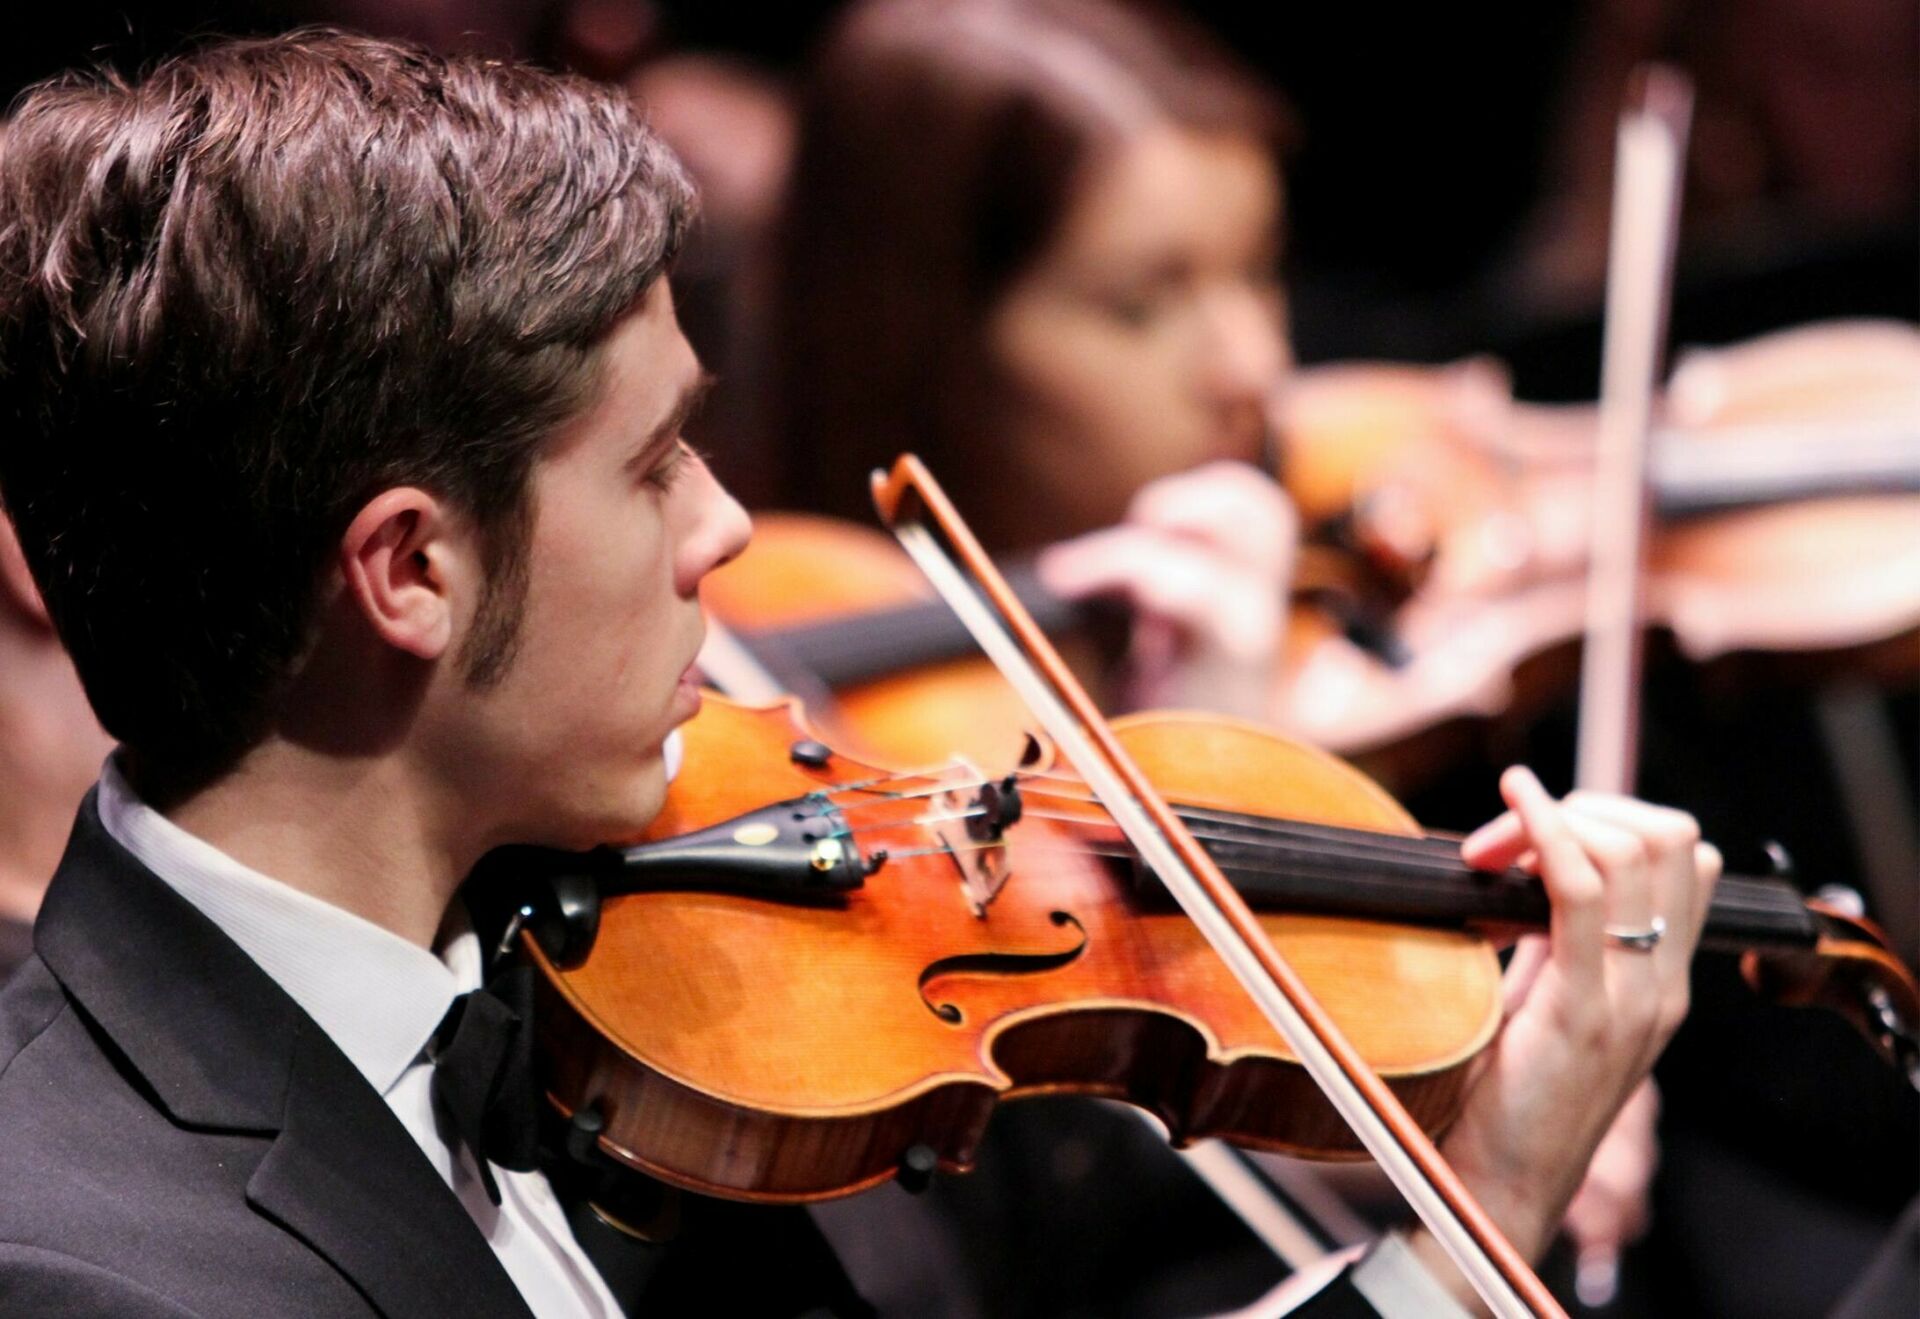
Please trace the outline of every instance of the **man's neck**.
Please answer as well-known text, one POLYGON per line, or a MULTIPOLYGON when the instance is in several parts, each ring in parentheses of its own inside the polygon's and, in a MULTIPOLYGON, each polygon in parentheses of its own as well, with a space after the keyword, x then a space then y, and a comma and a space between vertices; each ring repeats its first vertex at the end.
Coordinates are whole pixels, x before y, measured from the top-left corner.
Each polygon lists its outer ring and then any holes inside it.
POLYGON ((112 745, 110 739, 99 729, 64 653, 50 639, 24 638, 0 617, 0 919, 30 922, 60 856, 80 802, 112 745))
POLYGON ((165 813, 174 823, 251 869, 355 914, 424 947, 431 947, 450 900, 480 853, 448 828, 448 815, 398 759, 341 760, 272 740, 252 751, 237 769, 165 813))
POLYGON ((30 924, 35 916, 51 870, 44 871, 8 860, 0 862, 0 922, 30 924))

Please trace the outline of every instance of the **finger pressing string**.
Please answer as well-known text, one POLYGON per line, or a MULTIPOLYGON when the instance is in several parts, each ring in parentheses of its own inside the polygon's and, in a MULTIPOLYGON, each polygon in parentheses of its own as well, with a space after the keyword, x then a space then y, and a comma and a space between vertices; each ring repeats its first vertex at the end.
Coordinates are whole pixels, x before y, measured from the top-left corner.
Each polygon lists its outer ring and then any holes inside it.
POLYGON ((1574 975, 1597 981, 1601 974, 1604 883, 1553 799, 1529 769, 1515 766, 1502 775, 1499 790, 1519 818, 1540 857, 1540 872, 1552 902, 1549 932, 1554 958, 1574 975))

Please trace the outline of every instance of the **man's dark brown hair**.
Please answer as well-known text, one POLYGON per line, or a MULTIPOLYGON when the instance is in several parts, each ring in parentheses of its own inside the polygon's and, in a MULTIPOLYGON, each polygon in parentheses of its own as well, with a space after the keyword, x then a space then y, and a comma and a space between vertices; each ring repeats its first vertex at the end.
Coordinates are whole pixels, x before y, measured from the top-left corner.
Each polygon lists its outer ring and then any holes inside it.
POLYGON ((334 32, 306 31, 279 38, 218 44, 166 61, 132 84, 106 74, 69 76, 25 93, 0 143, 0 486, 48 605, 104 726, 179 790, 216 778, 264 735, 310 641, 326 559, 355 512, 383 487, 417 483, 470 514, 485 537, 489 592, 461 664, 477 685, 495 680, 509 663, 523 589, 531 466, 545 438, 592 400, 601 340, 675 255, 695 205, 684 174, 619 93, 570 77, 334 32))

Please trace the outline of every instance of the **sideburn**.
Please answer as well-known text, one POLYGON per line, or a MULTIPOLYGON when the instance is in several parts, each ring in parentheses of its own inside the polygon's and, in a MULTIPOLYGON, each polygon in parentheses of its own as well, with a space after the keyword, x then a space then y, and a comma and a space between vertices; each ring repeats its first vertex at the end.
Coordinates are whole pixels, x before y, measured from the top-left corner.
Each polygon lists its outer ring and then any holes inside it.
POLYGON ((518 649, 530 582, 529 550, 531 515, 524 499, 484 533, 483 556, 487 577, 471 628, 456 659, 470 688, 483 691, 497 685, 507 674, 518 649))

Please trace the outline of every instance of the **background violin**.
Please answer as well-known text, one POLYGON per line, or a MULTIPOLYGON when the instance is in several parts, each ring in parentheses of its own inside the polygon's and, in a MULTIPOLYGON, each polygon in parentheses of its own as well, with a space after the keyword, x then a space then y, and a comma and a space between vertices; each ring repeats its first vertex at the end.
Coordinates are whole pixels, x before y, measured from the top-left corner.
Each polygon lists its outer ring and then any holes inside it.
MULTIPOLYGON (((1340 517, 1374 563, 1418 586, 1391 622, 1406 662, 1395 667, 1353 646, 1323 619, 1300 612, 1278 700, 1284 726, 1346 754, 1382 747, 1453 718, 1535 708, 1570 680, 1571 667, 1551 654, 1582 628, 1593 410, 1513 404, 1490 362, 1435 370, 1355 364, 1300 373, 1287 397, 1288 486, 1307 519, 1340 517)), ((1920 331, 1893 322, 1814 325, 1683 358, 1666 391, 1666 428, 1655 437, 1652 499, 1659 521, 1648 554, 1647 616, 1690 662, 1739 653, 1781 657, 1773 671, 1799 678, 1848 672, 1895 680, 1912 676, 1920 611, 1920 331)), ((1401 782, 1432 756, 1426 747, 1391 759, 1401 782)))
MULTIPOLYGON (((805 514, 758 514, 749 552, 716 573, 703 588, 703 602, 786 691, 804 695, 817 720, 843 744, 901 763, 958 752, 998 765, 1019 752, 1030 718, 995 670, 982 660, 970 635, 885 534, 859 524, 805 514)), ((1379 631, 1370 595, 1381 587, 1355 558, 1322 543, 1303 548, 1292 585, 1300 605, 1346 621, 1341 634, 1364 647, 1391 654, 1391 639, 1379 631)), ((1065 643, 1091 672, 1124 651, 1125 610, 1111 600, 1069 601, 1050 593, 1028 563, 1018 562, 1004 570, 1021 601, 1046 631, 1065 643)))
MULTIPOLYGON (((1449 764, 1447 726, 1463 717, 1531 712, 1570 687, 1583 607, 1592 410, 1513 404, 1495 367, 1481 361, 1443 369, 1356 365, 1306 371, 1288 393, 1286 486, 1321 542, 1304 557, 1273 707, 1274 722, 1406 786, 1449 764)), ((1650 551, 1649 616, 1691 661, 1739 653, 1773 657, 1772 672, 1796 680, 1847 672, 1896 681, 1912 675, 1920 607, 1920 333, 1884 322, 1813 326, 1683 360, 1668 391, 1663 523, 1650 551)), ((1017 752, 1026 714, 991 667, 967 660, 973 644, 886 537, 863 527, 799 515, 761 516, 752 548, 712 579, 706 601, 846 745, 903 764, 957 750, 994 764, 1017 752)), ((1050 598, 1030 575, 1014 574, 1023 599, 1050 628, 1083 628, 1096 613, 1050 598)))

